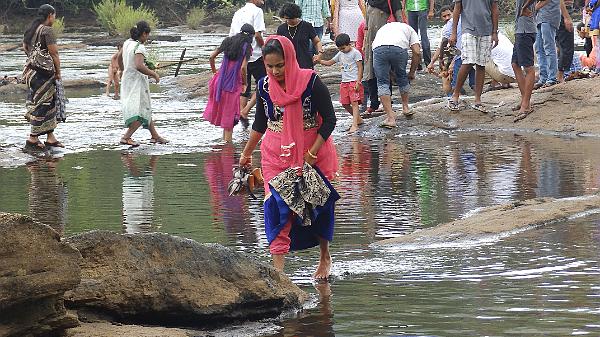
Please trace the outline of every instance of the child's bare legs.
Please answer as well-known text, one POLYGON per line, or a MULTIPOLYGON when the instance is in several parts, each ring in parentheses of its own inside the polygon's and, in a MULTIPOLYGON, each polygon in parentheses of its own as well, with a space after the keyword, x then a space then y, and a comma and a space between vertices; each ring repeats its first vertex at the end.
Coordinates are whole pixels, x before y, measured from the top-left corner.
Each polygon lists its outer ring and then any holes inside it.
POLYGON ((114 72, 114 76, 113 80, 115 93, 114 94, 114 99, 118 100, 119 98, 120 100, 120 75, 118 71, 116 72, 114 72))
POLYGON ((233 129, 223 129, 223 138, 226 143, 232 143, 232 139, 233 129))
POLYGON ((349 131, 349 132, 353 132, 357 131, 359 126, 364 123, 364 122, 360 116, 359 106, 358 102, 355 101, 350 104, 344 104, 343 106, 346 110, 346 111, 352 115, 353 119, 352 125, 349 131))
POLYGON ((329 251, 329 242, 323 238, 319 238, 320 244, 320 260, 317 268, 314 274, 314 278, 318 280, 327 280, 330 275, 331 267, 332 263, 331 258, 329 251))
POLYGON ((108 73, 108 79, 105 92, 106 96, 109 96, 110 92, 110 89, 111 85, 114 81, 114 72, 112 66, 109 66, 108 73))

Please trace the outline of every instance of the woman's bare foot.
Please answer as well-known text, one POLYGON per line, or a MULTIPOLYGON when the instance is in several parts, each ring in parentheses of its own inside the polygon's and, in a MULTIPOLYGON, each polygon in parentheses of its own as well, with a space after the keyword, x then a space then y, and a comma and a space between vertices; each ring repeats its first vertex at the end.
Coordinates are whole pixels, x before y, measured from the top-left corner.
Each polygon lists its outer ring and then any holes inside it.
POLYGON ((320 261, 318 266, 313 276, 316 280, 320 280, 324 281, 328 279, 330 275, 331 267, 331 256, 328 254, 324 254, 326 255, 321 255, 320 261))

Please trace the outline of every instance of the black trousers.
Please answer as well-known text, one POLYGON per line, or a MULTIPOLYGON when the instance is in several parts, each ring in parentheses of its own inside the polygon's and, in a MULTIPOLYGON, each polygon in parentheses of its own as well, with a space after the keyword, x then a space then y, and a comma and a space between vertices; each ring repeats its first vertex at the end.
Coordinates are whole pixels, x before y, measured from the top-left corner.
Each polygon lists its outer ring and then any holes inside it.
POLYGON ((556 37, 557 46, 559 47, 558 60, 558 71, 568 71, 571 67, 574 55, 574 36, 573 32, 569 32, 566 28, 564 23, 564 19, 561 15, 561 21, 556 37))

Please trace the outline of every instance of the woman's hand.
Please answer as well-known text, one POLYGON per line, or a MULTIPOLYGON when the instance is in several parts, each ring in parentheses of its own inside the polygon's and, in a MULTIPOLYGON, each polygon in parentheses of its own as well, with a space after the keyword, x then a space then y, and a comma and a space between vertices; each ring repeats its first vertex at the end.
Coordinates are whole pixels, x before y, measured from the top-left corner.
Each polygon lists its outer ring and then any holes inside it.
POLYGON ((240 154, 239 167, 248 167, 248 168, 252 166, 252 156, 246 156, 242 153, 240 154))
POLYGON ((160 80, 159 75, 155 72, 153 72, 152 77, 156 82, 158 84, 160 80))
POLYGON ((59 80, 60 81, 62 79, 60 70, 58 71, 56 71, 54 76, 55 80, 59 80))
POLYGON ((315 158, 307 151, 304 156, 304 161, 310 165, 312 166, 316 163, 316 159, 318 158, 315 158))

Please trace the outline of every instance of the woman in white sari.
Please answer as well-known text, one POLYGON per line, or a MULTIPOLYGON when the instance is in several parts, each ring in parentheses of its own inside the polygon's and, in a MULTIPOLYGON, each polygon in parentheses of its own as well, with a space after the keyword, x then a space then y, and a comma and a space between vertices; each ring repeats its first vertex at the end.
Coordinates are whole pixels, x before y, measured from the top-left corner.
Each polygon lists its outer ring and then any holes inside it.
POLYGON ((152 77, 158 84, 159 78, 157 73, 149 68, 146 62, 147 52, 144 44, 148 39, 150 28, 147 22, 141 20, 131 29, 130 34, 131 38, 124 42, 123 47, 119 54, 119 62, 122 70, 124 69, 122 76, 121 91, 121 99, 123 116, 125 126, 129 128, 122 137, 120 141, 121 144, 133 146, 139 146, 139 143, 134 141, 131 137, 140 126, 149 129, 151 136, 150 142, 164 144, 169 142, 159 135, 156 130, 152 116, 149 85, 149 77, 152 77))

